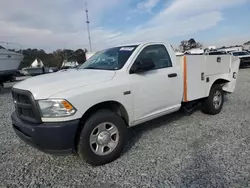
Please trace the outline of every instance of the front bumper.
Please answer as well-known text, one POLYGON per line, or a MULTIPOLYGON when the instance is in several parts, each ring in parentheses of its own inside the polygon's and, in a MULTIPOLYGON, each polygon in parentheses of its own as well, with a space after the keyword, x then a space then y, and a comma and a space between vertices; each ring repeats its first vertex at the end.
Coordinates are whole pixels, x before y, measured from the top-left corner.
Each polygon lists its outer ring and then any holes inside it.
POLYGON ((17 116, 16 112, 14 112, 11 117, 14 131, 18 136, 28 144, 38 149, 47 153, 54 154, 68 154, 72 153, 76 150, 75 145, 75 138, 80 120, 76 120, 64 122, 59 122, 35 124, 27 122, 22 120, 17 116))

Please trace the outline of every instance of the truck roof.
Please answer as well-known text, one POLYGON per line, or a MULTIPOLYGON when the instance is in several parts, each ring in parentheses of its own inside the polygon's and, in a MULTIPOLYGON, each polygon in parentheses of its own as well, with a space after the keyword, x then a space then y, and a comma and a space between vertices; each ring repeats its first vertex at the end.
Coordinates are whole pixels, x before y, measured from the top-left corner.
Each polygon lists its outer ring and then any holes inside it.
POLYGON ((126 44, 122 44, 114 46, 114 47, 129 46, 137 46, 142 45, 155 44, 159 43, 160 44, 168 44, 166 42, 160 41, 149 41, 147 42, 141 42, 126 44))

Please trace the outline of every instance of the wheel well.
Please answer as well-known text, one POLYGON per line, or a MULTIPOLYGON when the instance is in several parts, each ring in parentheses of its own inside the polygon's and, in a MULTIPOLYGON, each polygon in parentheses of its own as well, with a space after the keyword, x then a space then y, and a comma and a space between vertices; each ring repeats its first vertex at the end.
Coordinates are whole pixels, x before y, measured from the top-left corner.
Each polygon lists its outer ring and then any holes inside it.
POLYGON ((212 85, 212 86, 215 85, 222 85, 228 83, 230 81, 223 79, 219 79, 215 81, 212 85))
POLYGON ((124 119, 127 124, 128 124, 128 120, 129 120, 127 112, 123 105, 118 102, 114 101, 105 101, 107 102, 102 102, 95 105, 88 109, 83 116, 82 115, 81 122, 82 122, 86 121, 92 114, 101 109, 107 109, 118 114, 119 115, 124 119))
POLYGON ((211 85, 209 90, 207 90, 207 94, 209 95, 211 90, 214 85, 223 85, 229 82, 228 80, 222 79, 216 79, 218 80, 214 81, 212 85, 211 85))
POLYGON ((85 123, 90 116, 99 110, 104 109, 106 109, 116 113, 123 118, 126 124, 128 125, 129 121, 128 113, 127 112, 123 105, 118 102, 114 101, 105 101, 107 102, 102 102, 95 105, 88 109, 84 114, 81 119, 80 124, 77 130, 75 141, 75 145, 76 147, 79 140, 79 137, 82 129, 85 123))

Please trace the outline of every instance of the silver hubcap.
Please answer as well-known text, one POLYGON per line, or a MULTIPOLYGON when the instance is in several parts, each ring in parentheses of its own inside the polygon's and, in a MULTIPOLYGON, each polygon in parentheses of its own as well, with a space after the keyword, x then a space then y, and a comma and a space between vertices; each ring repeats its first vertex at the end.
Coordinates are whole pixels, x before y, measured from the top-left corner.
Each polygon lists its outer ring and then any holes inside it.
POLYGON ((221 105, 222 101, 221 91, 220 93, 220 91, 216 91, 213 99, 213 104, 215 109, 219 109, 221 105))
POLYGON ((119 136, 117 127, 114 124, 107 122, 97 125, 95 128, 92 132, 90 136, 90 145, 91 149, 95 154, 100 155, 106 155, 110 153, 115 149, 117 145, 119 140, 119 136))

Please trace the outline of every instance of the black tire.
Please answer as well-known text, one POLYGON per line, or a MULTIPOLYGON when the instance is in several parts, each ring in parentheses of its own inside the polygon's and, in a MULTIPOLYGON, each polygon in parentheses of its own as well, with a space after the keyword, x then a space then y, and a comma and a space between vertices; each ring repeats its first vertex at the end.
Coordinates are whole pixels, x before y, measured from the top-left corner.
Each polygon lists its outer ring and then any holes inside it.
POLYGON ((2 92, 4 87, 2 83, 0 81, 0 92, 2 92))
POLYGON ((126 124, 124 120, 117 114, 111 111, 107 110, 101 110, 99 111, 98 111, 89 118, 86 122, 81 132, 78 144, 78 154, 83 158, 90 164, 94 166, 101 165, 108 163, 113 161, 119 157, 127 141, 128 132, 126 124), (105 122, 109 122, 116 126, 119 136, 118 142, 116 146, 112 152, 106 155, 98 155, 92 151, 90 144, 90 136, 92 132, 99 124, 103 123, 105 122))
POLYGON ((203 113, 213 115, 219 114, 221 112, 224 102, 224 93, 221 86, 219 85, 213 85, 210 91, 210 93, 208 97, 203 101, 202 107, 201 109, 203 113), (219 92, 221 96, 221 102, 218 108, 215 108, 214 103, 213 105, 213 100, 215 96, 216 92, 219 92))

